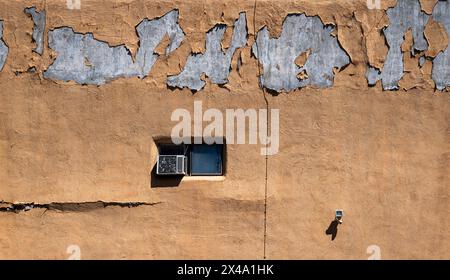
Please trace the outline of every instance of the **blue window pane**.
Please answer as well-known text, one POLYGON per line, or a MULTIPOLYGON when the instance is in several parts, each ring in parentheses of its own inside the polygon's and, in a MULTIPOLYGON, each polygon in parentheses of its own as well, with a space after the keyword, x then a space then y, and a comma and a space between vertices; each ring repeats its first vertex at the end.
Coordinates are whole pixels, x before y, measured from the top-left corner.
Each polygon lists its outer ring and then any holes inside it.
POLYGON ((205 145, 192 145, 191 154, 191 175, 222 175, 222 145, 205 145))

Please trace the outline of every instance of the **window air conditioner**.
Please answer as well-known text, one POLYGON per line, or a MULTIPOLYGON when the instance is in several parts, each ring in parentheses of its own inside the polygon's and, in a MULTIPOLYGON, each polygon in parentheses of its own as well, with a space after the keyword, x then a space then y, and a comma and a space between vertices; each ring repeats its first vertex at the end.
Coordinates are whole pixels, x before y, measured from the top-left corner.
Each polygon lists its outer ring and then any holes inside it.
POLYGON ((157 172, 155 172, 159 175, 186 175, 187 173, 187 157, 183 155, 160 155, 158 156, 157 167, 157 172))

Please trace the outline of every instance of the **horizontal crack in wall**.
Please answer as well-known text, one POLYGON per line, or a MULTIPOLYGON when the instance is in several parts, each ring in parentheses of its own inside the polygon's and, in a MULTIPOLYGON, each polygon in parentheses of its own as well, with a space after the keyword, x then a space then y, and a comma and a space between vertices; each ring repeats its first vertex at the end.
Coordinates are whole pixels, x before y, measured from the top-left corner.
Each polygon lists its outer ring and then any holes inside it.
POLYGON ((142 206, 153 206, 163 203, 161 202, 150 203, 144 202, 112 202, 97 201, 93 202, 53 202, 46 204, 40 204, 32 202, 26 203, 19 203, 1 202, 0 212, 13 212, 17 213, 23 211, 28 211, 34 209, 41 209, 61 211, 74 212, 81 212, 90 211, 94 210, 101 209, 112 206, 132 208, 142 206))

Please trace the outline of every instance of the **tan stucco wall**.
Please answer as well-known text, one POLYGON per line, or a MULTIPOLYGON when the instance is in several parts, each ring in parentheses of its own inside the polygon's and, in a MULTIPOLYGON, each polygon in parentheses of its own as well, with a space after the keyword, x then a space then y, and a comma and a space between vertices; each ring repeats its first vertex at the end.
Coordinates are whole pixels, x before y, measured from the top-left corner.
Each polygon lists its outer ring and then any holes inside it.
MULTIPOLYGON (((150 204, 131 208, 114 206, 68 211, 38 209, 14 212, 0 212, 0 258, 66 259, 68 245, 78 244, 83 259, 236 258, 303 259, 367 259, 366 247, 373 244, 380 246, 382 259, 438 259, 450 257, 450 97, 447 92, 435 91, 427 67, 417 80, 402 82, 402 86, 418 85, 408 90, 382 91, 380 83, 370 88, 364 76, 368 61, 386 54, 368 54, 363 27, 378 24, 371 22, 381 10, 367 10, 364 1, 255 1, 236 1, 100 1, 82 0, 82 10, 68 10, 64 1, 0 1, 0 19, 4 21, 4 39, 10 51, 0 79, 0 200, 6 203, 26 203, 145 202, 150 204), (227 171, 224 181, 183 181, 177 188, 152 188, 150 174, 155 162, 154 137, 169 136, 174 123, 170 121, 172 111, 179 107, 192 111, 194 101, 201 100, 205 108, 266 108, 266 97, 270 108, 280 109, 280 148, 278 154, 266 158, 260 154, 260 145, 227 145, 227 171), (182 44, 172 55, 159 57, 147 78, 121 78, 100 86, 50 81, 41 76, 55 56, 46 43, 43 57, 32 52, 31 33, 34 24, 22 9, 33 5, 47 11, 47 30, 62 26, 71 26, 78 32, 93 32, 95 37, 112 45, 125 44, 134 54, 138 40, 134 28, 144 18, 156 18, 175 8, 179 9, 181 26, 186 35, 182 44), (337 38, 352 60, 352 64, 336 74, 333 87, 322 89, 308 87, 274 96, 259 89, 257 79, 258 63, 250 54, 255 31, 267 24, 272 36, 276 36, 286 15, 293 12, 320 16, 324 22, 337 24, 337 38), (246 47, 240 50, 242 69, 236 70, 238 53, 234 56, 228 85, 221 87, 208 82, 204 89, 194 94, 188 89, 168 89, 165 84, 166 75, 179 73, 190 52, 203 47, 206 31, 221 21, 231 26, 240 12, 246 12, 249 37, 246 47), (337 208, 345 209, 345 217, 334 241, 325 233, 337 208), (36 66, 37 73, 25 72, 31 66, 36 66)), ((382 1, 384 9, 396 1, 382 1)))

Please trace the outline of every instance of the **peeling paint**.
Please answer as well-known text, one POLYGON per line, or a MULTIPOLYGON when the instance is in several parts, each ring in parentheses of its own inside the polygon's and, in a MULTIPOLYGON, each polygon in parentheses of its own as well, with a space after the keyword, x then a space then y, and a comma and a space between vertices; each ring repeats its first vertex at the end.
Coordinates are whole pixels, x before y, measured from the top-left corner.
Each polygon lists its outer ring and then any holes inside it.
POLYGON ((2 70, 6 60, 8 53, 9 50, 7 46, 3 40, 3 21, 0 21, 0 71, 2 70))
POLYGON ((34 23, 33 32, 32 34, 33 42, 36 42, 37 47, 32 50, 41 55, 43 54, 44 46, 44 36, 46 21, 46 15, 45 11, 37 12, 36 8, 34 7, 30 7, 32 8, 26 8, 24 11, 25 13, 30 15, 31 16, 34 23))
MULTIPOLYGON (((125 0, 105 1, 83 0, 83 10, 69 10, 63 1, 35 1, 38 12, 45 8, 47 18, 43 56, 30 51, 37 45, 30 43, 33 23, 23 11, 32 1, 1 1, 0 18, 5 20, 4 39, 9 48, 8 58, 0 77, 2 87, 0 97, 0 180, 1 198, 14 204, 1 204, 0 259, 64 259, 73 255, 65 249, 77 244, 84 259, 198 259, 217 258, 274 259, 278 258, 307 259, 327 258, 340 259, 364 258, 366 246, 375 243, 381 246, 383 258, 419 259, 450 259, 450 238, 448 227, 450 159, 449 142, 450 94, 434 92, 435 84, 431 77, 434 58, 447 47, 447 41, 434 53, 422 52, 410 55, 413 42, 411 29, 403 43, 404 76, 399 82, 400 92, 383 91, 381 81, 369 89, 365 76, 368 64, 375 67, 374 76, 380 75, 388 49, 382 29, 390 24, 385 10, 396 5, 397 0, 381 0, 381 10, 368 10, 364 1, 265 1, 159 1, 125 0), (157 144, 166 142, 175 122, 170 121, 171 113, 178 108, 194 113, 193 101, 202 101, 205 109, 280 109, 280 154, 261 158, 259 146, 251 145, 228 145, 224 151, 225 177, 213 179, 172 180, 156 185, 152 181, 158 150, 157 144), (67 84, 42 79, 42 74, 60 53, 48 49, 48 31, 65 26, 81 33, 93 32, 95 38, 116 46, 123 44, 130 49, 135 63, 140 39, 135 31, 142 19, 161 16, 175 8, 179 8, 179 23, 186 34, 180 46, 166 58, 165 53, 170 41, 167 34, 154 51, 160 55, 145 79, 134 78, 116 80, 101 86, 82 86, 74 82, 67 84), (319 16, 323 24, 335 24, 333 35, 352 63, 335 75, 332 88, 314 89, 309 86, 273 97, 270 90, 261 90, 258 80, 264 69, 250 53, 257 34, 265 24, 270 31, 270 38, 279 38, 287 13, 319 16), (206 33, 219 22, 228 25, 221 43, 224 53, 230 45, 234 23, 244 10, 247 17, 248 39, 245 47, 234 52, 226 89, 206 82, 203 93, 192 96, 189 89, 175 90, 166 87, 166 76, 180 74, 190 53, 205 53, 206 33), (325 232, 334 215, 334 208, 343 208, 348 214, 334 241, 329 241, 325 232), (160 202, 156 205, 131 207, 126 202, 160 202)), ((314 49, 300 53, 292 62, 303 68, 314 49)), ((445 27, 439 22, 439 28, 430 30, 435 39, 446 38, 445 27)), ((421 0, 433 2, 427 27, 431 22, 435 0, 421 0)), ((429 38, 425 30, 429 50, 436 45, 429 38)), ((270 119, 259 123, 270 128, 270 119)), ((252 129, 250 123, 246 123, 245 132, 252 129)))
MULTIPOLYGON (((445 51, 437 54, 433 61, 432 78, 434 81, 438 90, 443 90, 450 85, 450 42, 445 50, 445 51)), ((448 36, 450 36, 450 1, 439 1, 435 6, 433 10, 433 19, 438 22, 444 25, 448 36)))
POLYGON ((426 61, 426 57, 425 56, 421 56, 419 59, 419 66, 422 67, 424 66, 422 65, 424 65, 426 61))
POLYGON ((227 26, 223 24, 218 24, 206 33, 206 48, 204 54, 191 54, 187 59, 187 61, 181 73, 168 77, 167 82, 167 86, 181 88, 185 87, 195 91, 199 91, 205 86, 205 82, 200 78, 204 72, 213 84, 224 84, 228 83, 228 78, 231 68, 231 62, 233 55, 238 48, 244 47, 247 41, 247 30, 246 17, 245 13, 240 13, 238 20, 235 21, 231 43, 230 47, 225 50, 222 49, 221 42, 225 33, 227 26))
POLYGON ((378 69, 374 67, 369 66, 368 70, 367 68, 366 76, 369 86, 374 86, 377 82, 377 81, 381 79, 381 71, 378 69))
POLYGON ((146 76, 159 56, 154 51, 167 33, 170 40, 169 44, 166 49, 166 56, 179 47, 184 37, 184 33, 178 23, 178 10, 173 10, 159 18, 150 20, 144 19, 136 28, 137 33, 140 40, 140 46, 137 53, 135 62, 128 49, 123 45, 110 47, 107 43, 95 39, 92 33, 83 34, 75 33, 72 28, 64 27, 53 30, 49 32, 49 45, 51 49, 55 50, 58 54, 54 62, 44 73, 44 77, 50 79, 68 81, 72 80, 80 84, 93 84, 100 85, 119 77, 132 77, 136 76, 142 78, 146 76))
POLYGON ((283 23, 281 36, 278 38, 269 38, 269 32, 266 26, 258 32, 256 41, 252 47, 253 53, 263 66, 263 72, 260 78, 261 85, 269 89, 277 91, 285 90, 289 91, 309 85, 320 87, 329 87, 333 85, 334 75, 333 69, 343 67, 350 63, 350 58, 340 46, 337 40, 332 34, 334 28, 328 24, 326 27, 318 16, 310 17, 300 14, 291 14, 286 17, 283 23), (300 66, 295 63, 296 58, 309 50, 311 48, 311 52, 306 61, 304 66, 300 66), (304 80, 297 76, 302 73, 306 74, 304 80))
MULTIPOLYGON (((428 44, 424 36, 424 30, 429 18, 429 16, 421 10, 421 6, 419 0, 398 0, 396 7, 387 9, 387 13, 390 24, 383 31, 389 49, 381 74, 377 78, 373 75, 367 75, 369 85, 373 85, 377 80, 381 79, 384 90, 397 90, 399 87, 398 83, 404 74, 404 65, 402 49, 401 48, 404 41, 404 37, 408 30, 412 29, 413 45, 410 49, 411 54, 414 55, 416 51, 424 51, 428 49, 428 44)), ((376 69, 369 67, 368 73, 373 73, 376 69)))

